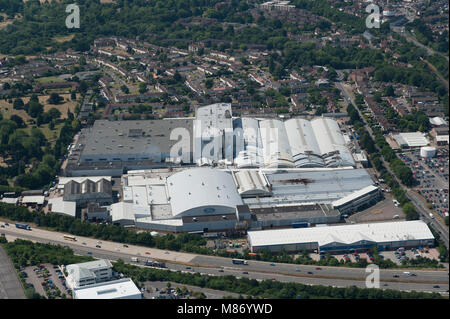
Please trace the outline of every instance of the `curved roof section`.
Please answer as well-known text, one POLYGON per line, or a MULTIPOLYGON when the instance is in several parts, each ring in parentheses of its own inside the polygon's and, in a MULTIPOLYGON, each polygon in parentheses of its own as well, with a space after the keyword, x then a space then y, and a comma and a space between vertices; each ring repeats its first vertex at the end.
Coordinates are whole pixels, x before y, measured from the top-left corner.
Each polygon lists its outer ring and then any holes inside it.
POLYGON ((321 152, 318 144, 310 121, 304 119, 296 118, 285 121, 285 126, 287 135, 291 149, 292 156, 296 167, 323 167, 324 163, 321 157, 321 152))
POLYGON ((310 121, 323 158, 327 167, 348 166, 355 166, 354 160, 351 154, 347 148, 345 140, 341 132, 337 121, 329 118, 318 118, 310 121))
POLYGON ((237 205, 243 205, 242 200, 237 191, 232 177, 230 173, 209 168, 196 168, 182 171, 174 174, 167 178, 167 187, 173 216, 178 217, 188 215, 190 211, 194 210, 197 215, 201 210, 203 214, 223 214, 215 208, 221 208, 227 210, 235 210, 237 205))
POLYGON ((237 171, 232 173, 237 189, 239 193, 242 197, 271 196, 270 184, 267 179, 262 172, 254 170, 243 170, 241 171, 237 171))
POLYGON ((284 124, 282 121, 270 119, 271 120, 264 120, 260 122, 260 131, 263 149, 264 164, 266 168, 274 168, 278 167, 285 168, 290 168, 294 167, 291 151, 291 149, 284 124))

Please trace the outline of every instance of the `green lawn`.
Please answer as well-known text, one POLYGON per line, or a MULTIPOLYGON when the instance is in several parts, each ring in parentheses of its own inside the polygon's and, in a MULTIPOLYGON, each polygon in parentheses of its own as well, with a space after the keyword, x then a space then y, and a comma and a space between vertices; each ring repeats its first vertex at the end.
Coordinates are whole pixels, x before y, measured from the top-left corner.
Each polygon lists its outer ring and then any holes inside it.
POLYGON ((37 83, 44 84, 57 82, 61 82, 62 80, 55 76, 49 76, 51 77, 47 77, 37 78, 36 81, 37 83))

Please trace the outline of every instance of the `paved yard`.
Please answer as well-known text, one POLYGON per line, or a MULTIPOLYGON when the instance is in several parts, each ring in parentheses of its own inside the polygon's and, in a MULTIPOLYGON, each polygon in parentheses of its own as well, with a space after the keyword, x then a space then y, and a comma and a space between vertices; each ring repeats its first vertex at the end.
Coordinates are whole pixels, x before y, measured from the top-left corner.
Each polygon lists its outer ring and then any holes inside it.
POLYGON ((16 275, 15 270, 5 251, 0 246, 0 299, 25 299, 25 295, 20 282, 16 275))
MULTIPOLYGON (((227 296, 231 296, 234 298, 238 298, 239 294, 223 291, 205 288, 197 287, 198 286, 185 285, 171 282, 171 289, 175 290, 178 286, 181 290, 184 285, 188 291, 197 292, 203 292, 208 299, 222 299, 227 296)), ((154 282, 146 282, 145 285, 146 290, 144 293, 144 298, 148 299, 152 299, 157 297, 170 298, 170 294, 167 290, 167 282, 156 281, 154 282), (162 289, 164 293, 160 293, 162 289)), ((186 299, 188 296, 191 300, 196 298, 192 295, 186 296, 182 299, 186 299)))
POLYGON ((379 202, 373 206, 365 210, 356 213, 350 216, 346 219, 347 223, 355 222, 356 223, 383 221, 404 220, 406 216, 405 215, 400 207, 395 207, 393 200, 392 194, 388 194, 384 193, 385 199, 379 202), (396 214, 400 217, 397 219, 393 219, 396 214))
POLYGON ((62 279, 58 278, 56 271, 51 264, 44 264, 45 268, 41 269, 39 267, 33 266, 28 267, 23 270, 27 273, 28 277, 25 282, 33 284, 34 288, 38 294, 43 295, 41 296, 46 296, 46 294, 42 284, 46 279, 52 280, 54 286, 58 287, 61 292, 61 294, 66 293, 66 297, 70 298, 67 293, 67 289, 62 285, 62 279), (45 279, 44 274, 44 269, 48 269, 48 275, 45 279))

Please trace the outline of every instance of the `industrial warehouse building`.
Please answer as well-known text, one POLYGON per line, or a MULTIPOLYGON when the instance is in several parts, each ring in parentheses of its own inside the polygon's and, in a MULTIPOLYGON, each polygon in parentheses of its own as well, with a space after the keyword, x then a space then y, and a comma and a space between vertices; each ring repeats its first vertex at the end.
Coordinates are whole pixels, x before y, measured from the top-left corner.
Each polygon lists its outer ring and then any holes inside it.
POLYGON ((334 203, 339 200, 346 199, 339 207, 348 211, 377 201, 380 196, 378 188, 374 186, 371 177, 364 169, 337 168, 271 169, 246 169, 237 170, 205 168, 176 168, 132 171, 122 177, 123 192, 123 201, 111 205, 111 222, 121 225, 166 232, 180 232, 238 230, 292 227, 299 223, 321 224, 326 223, 337 223, 340 219, 341 213, 334 203))
POLYGON ((434 237, 427 225, 422 220, 416 221, 387 222, 366 224, 357 224, 337 226, 313 227, 306 228, 251 231, 248 232, 248 241, 252 252, 267 250, 274 252, 280 252, 282 249, 288 252, 309 251, 317 250, 323 252, 346 252, 352 249, 357 250, 365 250, 375 246, 380 250, 388 250, 400 247, 434 246, 434 237))
POLYGON ((196 111, 196 117, 171 119, 152 120, 119 121, 97 120, 92 127, 82 129, 75 145, 71 146, 67 164, 64 170, 64 176, 119 176, 130 170, 159 168, 164 167, 178 167, 182 165, 226 165, 238 168, 316 168, 355 167, 356 163, 336 120, 325 117, 319 117, 311 120, 295 118, 284 121, 276 119, 233 118, 231 104, 219 103, 200 107, 196 111))
POLYGON ((393 135, 393 137, 396 141, 399 146, 402 147, 415 148, 429 145, 429 142, 427 138, 425 133, 419 132, 411 132, 407 133, 400 133, 396 135, 393 135))

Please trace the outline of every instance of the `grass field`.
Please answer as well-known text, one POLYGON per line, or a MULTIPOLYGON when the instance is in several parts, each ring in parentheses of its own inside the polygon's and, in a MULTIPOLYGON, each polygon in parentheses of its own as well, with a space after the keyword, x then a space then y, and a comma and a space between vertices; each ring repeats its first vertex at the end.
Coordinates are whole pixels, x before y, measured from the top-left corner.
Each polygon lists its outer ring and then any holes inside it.
MULTIPOLYGON (((49 128, 49 124, 45 124, 40 126, 39 128, 46 138, 51 144, 53 146, 55 143, 61 129, 63 125, 63 123, 57 123, 52 131, 49 128)), ((20 129, 20 130, 24 131, 29 134, 30 134, 32 126, 31 125, 26 128, 20 129)))
POLYGON ((62 80, 55 76, 51 76, 49 77, 44 77, 38 78, 34 81, 38 82, 36 83, 45 84, 57 82, 61 82, 62 80))
MULTIPOLYGON (((38 96, 39 101, 44 107, 44 112, 46 112, 52 108, 58 109, 61 113, 61 119, 67 118, 67 112, 69 108, 73 114, 77 101, 70 100, 70 94, 60 94, 64 99, 63 103, 56 105, 48 104, 47 101, 49 99, 49 95, 38 96)), ((11 104, 4 100, 0 100, 0 111, 3 115, 3 117, 8 119, 14 114, 19 116, 26 122, 32 118, 27 114, 25 110, 15 110, 11 104)), ((22 99, 25 104, 29 102, 30 97, 23 97, 22 99)), ((77 99, 80 99, 80 94, 77 94, 77 99)))

